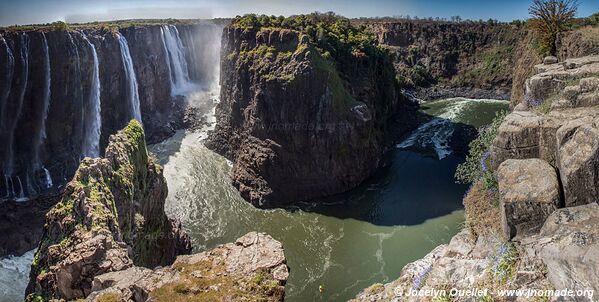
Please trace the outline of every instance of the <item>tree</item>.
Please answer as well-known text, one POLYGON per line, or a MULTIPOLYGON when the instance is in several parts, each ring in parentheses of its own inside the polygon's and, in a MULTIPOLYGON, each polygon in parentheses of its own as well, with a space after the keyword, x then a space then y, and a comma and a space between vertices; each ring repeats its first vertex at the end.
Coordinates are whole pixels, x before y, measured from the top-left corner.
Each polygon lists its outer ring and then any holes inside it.
POLYGON ((556 54, 556 43, 559 33, 567 29, 569 22, 575 17, 579 4, 577 0, 533 0, 533 3, 529 9, 529 14, 531 15, 532 19, 530 23, 532 28, 538 35, 537 39, 541 47, 541 52, 544 54, 556 54))

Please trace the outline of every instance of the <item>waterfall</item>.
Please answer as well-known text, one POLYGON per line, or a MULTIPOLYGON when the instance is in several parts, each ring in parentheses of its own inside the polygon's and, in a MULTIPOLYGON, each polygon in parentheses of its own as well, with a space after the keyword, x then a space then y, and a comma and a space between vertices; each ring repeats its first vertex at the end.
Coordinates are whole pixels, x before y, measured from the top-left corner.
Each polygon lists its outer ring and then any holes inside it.
POLYGON ((128 45, 127 41, 122 34, 117 34, 121 52, 122 62, 124 66, 126 78, 129 84, 129 95, 131 107, 133 118, 137 119, 141 123, 142 121, 141 116, 139 95, 138 90, 138 86, 134 69, 133 64, 128 45))
MULTIPOLYGON (((43 94, 42 99, 42 109, 40 121, 40 126, 39 130, 35 135, 33 150, 33 163, 32 163, 34 172, 38 172, 41 167, 40 150, 47 136, 46 130, 46 126, 51 94, 51 71, 49 49, 47 40, 45 34, 42 32, 42 47, 44 54, 44 73, 45 77, 43 94)), ((30 174, 28 174, 27 182, 29 191, 33 191, 31 179, 29 178, 30 174)))
POLYGON ((16 177, 20 188, 19 194, 17 200, 18 201, 22 201, 26 200, 26 198, 23 187, 21 180, 19 176, 16 177))
POLYGON ((169 66, 171 85, 171 93, 173 96, 186 92, 190 87, 189 75, 187 62, 185 56, 185 52, 177 28, 171 25, 163 26, 162 31, 164 45, 167 51, 167 65, 169 66))
POLYGON ((6 148, 7 152, 5 160, 5 173, 11 176, 14 168, 14 145, 15 133, 18 122, 21 116, 22 107, 28 85, 29 69, 29 47, 30 43, 29 36, 25 33, 21 33, 20 40, 21 45, 20 49, 22 68, 22 76, 21 80, 23 81, 20 93, 18 97, 16 111, 13 116, 14 118, 8 129, 7 128, 8 138, 6 142, 7 146, 6 148))
MULTIPOLYGON (((81 72, 80 59, 80 55, 77 44, 75 42, 70 32, 67 31, 67 36, 74 50, 76 59, 76 69, 75 82, 76 100, 73 101, 79 101, 81 111, 80 112, 78 127, 84 127, 85 123, 85 104, 83 99, 82 84, 81 79, 82 77, 81 72)), ((68 89, 68 83, 66 88, 68 89)))
POLYGON ((92 81, 89 98, 89 101, 92 105, 87 113, 85 121, 85 134, 83 148, 83 156, 94 157, 100 157, 100 150, 101 118, 101 110, 99 68, 99 63, 96 48, 88 39, 84 33, 82 32, 83 39, 87 42, 92 52, 94 68, 93 69, 92 81))
POLYGON ((53 187, 53 184, 51 176, 49 171, 44 167, 41 168, 44 170, 45 176, 45 182, 46 188, 50 188, 53 187))
POLYGON ((4 88, 0 94, 0 130, 4 129, 4 124, 6 120, 5 113, 7 102, 8 96, 10 95, 13 77, 14 69, 14 57, 12 52, 8 44, 4 38, 2 40, 6 47, 7 57, 6 76, 6 80, 4 88))

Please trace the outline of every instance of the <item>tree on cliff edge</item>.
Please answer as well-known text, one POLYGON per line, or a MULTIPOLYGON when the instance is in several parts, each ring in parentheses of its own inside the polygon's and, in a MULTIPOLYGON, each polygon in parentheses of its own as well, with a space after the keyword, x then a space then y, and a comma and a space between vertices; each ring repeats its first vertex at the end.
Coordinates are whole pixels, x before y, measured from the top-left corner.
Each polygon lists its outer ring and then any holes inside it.
POLYGON ((533 3, 529 9, 529 13, 532 18, 531 23, 532 29, 538 33, 538 41, 541 47, 541 52, 544 54, 556 54, 556 41, 559 33, 565 30, 569 22, 576 14, 579 4, 577 0, 533 0, 533 3))

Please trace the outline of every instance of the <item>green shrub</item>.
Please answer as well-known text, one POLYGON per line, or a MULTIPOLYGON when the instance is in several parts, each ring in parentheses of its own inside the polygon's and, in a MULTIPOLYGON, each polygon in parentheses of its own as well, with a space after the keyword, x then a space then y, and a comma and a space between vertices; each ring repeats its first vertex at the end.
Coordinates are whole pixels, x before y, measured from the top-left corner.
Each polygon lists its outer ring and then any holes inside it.
POLYGON ((491 124, 479 130, 479 136, 469 144, 469 153, 466 159, 466 161, 458 166, 455 176, 457 182, 466 184, 469 183, 474 183, 480 180, 483 181, 485 188, 490 189, 497 187, 497 183, 490 164, 490 156, 489 149, 497 133, 498 128, 506 115, 508 111, 504 111, 497 113, 491 124))

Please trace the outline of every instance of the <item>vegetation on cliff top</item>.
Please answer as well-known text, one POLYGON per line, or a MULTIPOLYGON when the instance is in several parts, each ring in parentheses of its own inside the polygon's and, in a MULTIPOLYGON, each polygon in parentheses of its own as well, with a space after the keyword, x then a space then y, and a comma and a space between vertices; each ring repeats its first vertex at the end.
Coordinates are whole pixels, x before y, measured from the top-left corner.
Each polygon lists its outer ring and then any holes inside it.
MULTIPOLYGON (((174 25, 189 25, 198 23, 201 20, 189 19, 129 19, 127 20, 105 21, 98 21, 86 23, 67 23, 63 21, 56 21, 51 23, 24 25, 13 25, 5 27, 0 27, 0 32, 16 32, 39 31, 68 30, 90 30, 94 29, 115 30, 136 26, 140 27, 149 26, 174 25)), ((216 21, 220 21, 225 22, 224 19, 213 19, 216 21)))
POLYGON ((356 56, 365 55, 371 58, 375 58, 383 56, 387 54, 385 50, 379 47, 375 35, 364 26, 355 27, 351 24, 350 19, 337 15, 331 11, 327 13, 313 13, 306 15, 301 15, 291 16, 286 18, 282 16, 271 16, 250 14, 243 16, 239 16, 232 20, 231 26, 239 28, 249 29, 272 28, 288 29, 307 34, 316 45, 318 49, 325 58, 331 57, 339 63, 344 63, 356 56))
POLYGON ((530 24, 531 28, 538 34, 537 38, 540 53, 544 55, 555 55, 557 50, 556 42, 559 34, 567 29, 571 25, 570 23, 575 16, 578 8, 578 4, 577 0, 533 0, 533 3, 529 9, 529 12, 532 17, 530 24))

